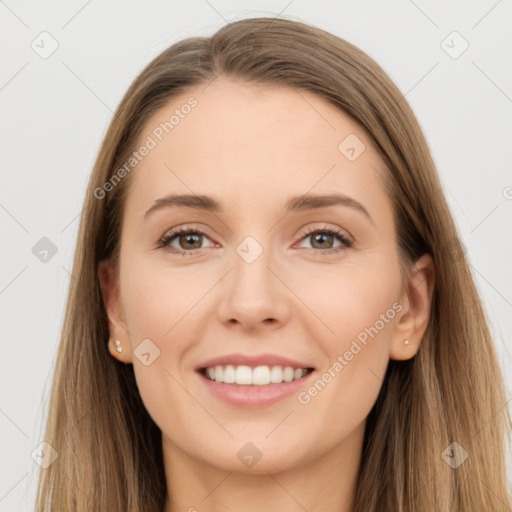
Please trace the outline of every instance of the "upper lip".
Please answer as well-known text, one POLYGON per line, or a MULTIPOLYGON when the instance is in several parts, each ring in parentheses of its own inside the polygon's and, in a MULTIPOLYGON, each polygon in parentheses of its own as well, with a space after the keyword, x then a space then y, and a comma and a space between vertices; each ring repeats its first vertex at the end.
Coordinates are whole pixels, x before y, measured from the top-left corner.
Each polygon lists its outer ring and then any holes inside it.
POLYGON ((210 359, 202 363, 194 369, 197 370, 216 366, 235 365, 233 366, 246 365, 251 367, 264 366, 276 366, 291 367, 295 369, 306 368, 313 368, 312 365, 296 361, 289 358, 273 354, 263 354, 255 356, 240 354, 230 354, 210 359))

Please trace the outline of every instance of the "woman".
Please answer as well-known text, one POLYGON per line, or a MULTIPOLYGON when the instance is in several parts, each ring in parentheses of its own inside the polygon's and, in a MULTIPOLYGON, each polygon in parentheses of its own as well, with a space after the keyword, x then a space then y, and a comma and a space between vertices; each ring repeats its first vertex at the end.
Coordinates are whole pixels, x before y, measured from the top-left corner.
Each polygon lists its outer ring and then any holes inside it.
POLYGON ((358 48, 319 29, 291 20, 260 18, 229 23, 210 38, 191 38, 175 44, 152 61, 136 79, 121 101, 101 148, 86 194, 45 439, 59 455, 41 474, 37 510, 120 511, 330 510, 340 512, 511 510, 505 470, 505 442, 510 426, 502 379, 486 319, 424 136, 406 100, 380 67, 358 48))

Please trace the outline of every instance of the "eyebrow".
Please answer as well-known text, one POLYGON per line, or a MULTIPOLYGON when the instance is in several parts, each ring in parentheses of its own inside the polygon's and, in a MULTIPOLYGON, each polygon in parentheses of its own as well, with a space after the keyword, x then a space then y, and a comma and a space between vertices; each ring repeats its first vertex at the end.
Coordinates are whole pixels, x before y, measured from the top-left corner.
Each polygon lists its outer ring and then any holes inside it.
MULTIPOLYGON (((373 225, 373 221, 368 211, 361 203, 350 197, 342 194, 318 195, 306 194, 290 198, 285 204, 284 209, 285 213, 314 210, 335 205, 340 205, 352 208, 364 214, 370 221, 373 225)), ((183 207, 217 213, 225 212, 218 201, 211 196, 190 194, 169 194, 167 196, 157 199, 144 215, 144 221, 153 213, 164 208, 175 207, 183 207)))

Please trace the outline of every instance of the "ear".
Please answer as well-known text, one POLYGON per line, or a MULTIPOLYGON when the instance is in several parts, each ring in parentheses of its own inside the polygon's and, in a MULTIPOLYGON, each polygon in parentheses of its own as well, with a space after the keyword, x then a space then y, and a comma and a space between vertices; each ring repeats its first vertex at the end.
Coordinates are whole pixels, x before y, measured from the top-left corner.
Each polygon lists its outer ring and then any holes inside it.
POLYGON ((98 277, 100 284, 105 308, 108 318, 110 338, 108 344, 109 350, 112 356, 123 363, 132 363, 132 354, 128 331, 125 320, 119 295, 119 284, 114 270, 108 261, 105 260, 100 262, 98 269, 98 277), (121 353, 116 348, 115 341, 120 341, 121 353))
POLYGON ((432 299, 435 281, 435 268, 432 258, 429 254, 424 254, 414 263, 408 282, 405 286, 400 302, 403 307, 400 315, 397 319, 390 349, 390 358, 394 360, 406 360, 411 358, 417 353, 429 322, 432 299), (409 345, 404 344, 405 340, 409 340, 409 345))

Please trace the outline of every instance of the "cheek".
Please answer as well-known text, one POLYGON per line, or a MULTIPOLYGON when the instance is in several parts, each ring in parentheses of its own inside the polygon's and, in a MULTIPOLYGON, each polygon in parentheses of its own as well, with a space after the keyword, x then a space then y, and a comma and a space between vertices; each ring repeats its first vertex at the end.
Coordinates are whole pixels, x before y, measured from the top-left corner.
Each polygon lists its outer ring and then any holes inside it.
MULTIPOLYGON (((179 340, 174 339, 173 335, 179 330, 183 321, 188 322, 194 315, 194 309, 207 289, 208 282, 203 281, 183 271, 169 268, 147 268, 137 273, 130 272, 130 265, 127 265, 125 279, 123 286, 123 304, 133 349, 140 339, 149 338, 153 340, 161 350, 179 350, 179 340), (173 337, 173 344, 167 342, 173 337)), ((138 268, 144 268, 142 263, 138 268)))
POLYGON ((341 304, 346 309, 340 310, 338 322, 334 325, 338 335, 319 341, 326 356, 326 364, 319 369, 317 377, 307 388, 302 389, 296 398, 300 408, 295 418, 303 418, 304 424, 312 432, 316 432, 321 438, 317 443, 317 449, 321 452, 326 451, 340 439, 346 438, 363 424, 375 403, 381 388, 389 361, 389 348, 395 313, 391 303, 383 299, 380 304, 376 299, 371 308, 365 307, 353 307, 353 303, 341 304), (387 323, 379 317, 382 312, 385 316, 387 323))
POLYGON ((334 413, 343 417, 349 413, 354 422, 362 421, 370 410, 379 392, 389 361, 389 351, 397 315, 401 309, 401 305, 398 301, 400 294, 400 274, 398 264, 389 259, 388 264, 375 262, 366 266, 346 268, 339 272, 331 272, 329 279, 320 279, 315 282, 322 285, 311 299, 311 305, 316 314, 329 329, 323 329, 324 335, 315 338, 324 355, 318 379, 311 388, 305 390, 298 400, 302 404, 315 404, 320 416, 334 413))
POLYGON ((312 336, 322 342, 326 352, 330 354, 349 349, 350 342, 357 338, 363 343, 375 337, 382 339, 387 338, 392 331, 393 320, 396 316, 396 303, 400 296, 400 274, 398 264, 389 258, 389 261, 367 261, 343 266, 321 269, 306 279, 296 280, 294 289, 299 297, 303 298, 310 310, 304 321, 305 326, 314 325, 322 329, 312 336), (318 322, 309 321, 316 317, 318 322))
POLYGON ((143 269, 143 264, 127 264, 125 268, 124 282, 122 287, 123 303, 133 354, 133 367, 139 393, 147 411, 158 426, 163 430, 182 432, 188 428, 191 432, 195 429, 192 419, 199 417, 201 413, 196 403, 183 389, 183 378, 180 365, 193 345, 187 327, 193 316, 194 311, 193 306, 206 291, 200 286, 196 287, 190 286, 190 280, 180 276, 179 272, 162 269, 143 269), (130 272, 130 268, 138 268, 139 272, 130 272), (176 416, 182 418, 181 422, 174 421, 176 416), (150 353, 144 362, 145 353, 150 353))

